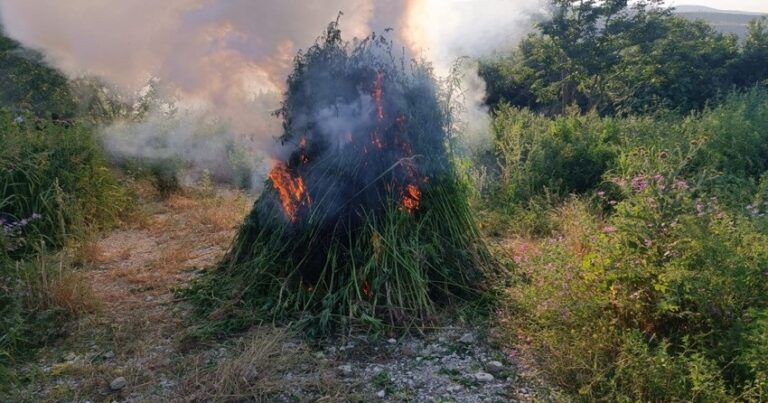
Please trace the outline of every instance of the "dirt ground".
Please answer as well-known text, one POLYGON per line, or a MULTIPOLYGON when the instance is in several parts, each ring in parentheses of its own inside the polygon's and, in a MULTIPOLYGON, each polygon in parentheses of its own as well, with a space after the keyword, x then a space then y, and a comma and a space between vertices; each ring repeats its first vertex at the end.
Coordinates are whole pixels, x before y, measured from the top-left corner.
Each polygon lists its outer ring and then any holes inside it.
POLYGON ((259 326, 242 335, 189 349, 182 341, 190 308, 174 298, 173 290, 216 263, 224 255, 238 227, 252 205, 253 198, 240 192, 227 190, 203 191, 186 190, 162 200, 146 192, 136 215, 115 230, 99 235, 81 249, 97 310, 66 326, 63 338, 43 349, 37 361, 26 365, 21 371, 27 383, 13 401, 32 402, 110 402, 327 401, 498 402, 538 400, 537 391, 514 360, 514 354, 486 343, 486 330, 451 326, 424 337, 407 336, 399 339, 371 340, 364 336, 310 346, 288 330, 259 326))

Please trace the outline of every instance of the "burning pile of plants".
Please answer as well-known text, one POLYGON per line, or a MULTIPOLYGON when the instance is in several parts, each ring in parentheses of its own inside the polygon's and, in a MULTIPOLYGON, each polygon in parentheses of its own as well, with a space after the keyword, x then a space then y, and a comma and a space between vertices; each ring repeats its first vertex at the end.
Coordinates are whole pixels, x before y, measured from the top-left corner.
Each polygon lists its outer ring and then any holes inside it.
POLYGON ((333 22, 315 45, 296 58, 279 115, 283 120, 284 134, 280 137, 282 156, 276 160, 265 189, 242 226, 232 248, 220 266, 187 290, 206 314, 232 331, 256 321, 300 321, 323 333, 338 327, 405 327, 429 324, 439 306, 480 296, 479 288, 491 263, 476 230, 466 196, 466 189, 456 171, 449 151, 451 118, 429 64, 414 61, 410 63, 392 56, 392 43, 378 35, 350 44, 342 40, 338 24, 333 22))

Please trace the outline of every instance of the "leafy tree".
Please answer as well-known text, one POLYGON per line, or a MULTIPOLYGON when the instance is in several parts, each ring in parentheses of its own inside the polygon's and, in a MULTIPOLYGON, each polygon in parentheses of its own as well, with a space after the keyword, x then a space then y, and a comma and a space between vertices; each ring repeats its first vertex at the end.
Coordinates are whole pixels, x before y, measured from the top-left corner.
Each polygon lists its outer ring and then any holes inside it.
POLYGON ((738 85, 745 86, 768 80, 768 17, 762 17, 749 22, 747 37, 744 42, 741 56, 735 68, 735 80, 738 85))
POLYGON ((664 33, 650 42, 637 41, 620 50, 618 62, 609 69, 605 89, 605 103, 602 111, 629 113, 634 112, 644 112, 651 108, 662 106, 683 111, 701 108, 711 99, 731 88, 730 66, 738 57, 737 37, 729 35, 725 36, 716 32, 711 26, 701 21, 692 22, 680 18, 672 17, 664 19, 661 28, 664 33))
POLYGON ((528 36, 511 55, 481 63, 481 74, 490 83, 488 103, 493 107, 504 102, 520 107, 526 107, 548 114, 562 114, 572 105, 578 106, 582 112, 595 111, 602 115, 640 113, 662 107, 686 111, 702 108, 708 102, 736 86, 747 87, 768 77, 768 31, 765 20, 753 21, 747 41, 740 47, 736 36, 720 34, 704 22, 687 20, 677 17, 658 0, 639 1, 629 4, 627 0, 550 0, 551 18, 538 24, 538 31, 528 36))

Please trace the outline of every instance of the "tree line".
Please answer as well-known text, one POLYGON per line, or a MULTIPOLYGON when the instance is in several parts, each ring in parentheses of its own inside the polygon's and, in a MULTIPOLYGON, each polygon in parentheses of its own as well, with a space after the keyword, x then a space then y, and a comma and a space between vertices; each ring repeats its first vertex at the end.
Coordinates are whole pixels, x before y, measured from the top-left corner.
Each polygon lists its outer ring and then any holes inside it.
POLYGON ((628 0, 551 0, 549 6, 552 17, 537 23, 535 32, 530 34, 510 53, 481 61, 480 73, 488 84, 488 104, 495 108, 504 103, 551 115, 558 115, 575 106, 584 112, 595 111, 601 115, 621 115, 650 112, 659 108, 679 110, 683 113, 700 109, 731 91, 765 83, 768 78, 768 17, 757 18, 750 23, 746 37, 742 41, 735 34, 721 34, 705 21, 691 21, 674 15, 672 9, 663 7, 662 0, 643 0, 629 4, 628 0))

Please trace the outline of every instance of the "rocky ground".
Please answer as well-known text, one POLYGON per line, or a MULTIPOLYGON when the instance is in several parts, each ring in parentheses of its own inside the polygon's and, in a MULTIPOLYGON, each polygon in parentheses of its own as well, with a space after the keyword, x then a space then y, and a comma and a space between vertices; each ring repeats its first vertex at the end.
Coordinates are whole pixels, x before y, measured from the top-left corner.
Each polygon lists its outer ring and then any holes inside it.
POLYGON ((518 365, 513 356, 491 347, 478 331, 457 327, 438 330, 425 336, 386 340, 371 343, 364 339, 343 344, 326 346, 320 354, 339 364, 337 371, 347 383, 360 382, 365 395, 373 400, 397 402, 405 401, 418 402, 499 402, 532 401, 537 393, 530 385, 531 381, 524 378, 524 371, 518 365))
POLYGON ((99 236, 88 248, 88 279, 99 309, 63 328, 65 336, 41 352, 38 360, 20 369, 26 384, 10 401, 33 402, 216 402, 220 401, 351 402, 385 401, 390 402, 497 402, 549 400, 515 358, 514 353, 496 348, 486 332, 463 325, 447 326, 419 336, 413 335, 396 339, 352 337, 310 345, 290 330, 259 326, 237 337, 191 346, 183 342, 190 308, 174 298, 173 290, 222 257, 237 227, 249 209, 252 199, 238 192, 220 191, 213 195, 187 191, 159 201, 147 194, 137 217, 116 230, 99 236))

